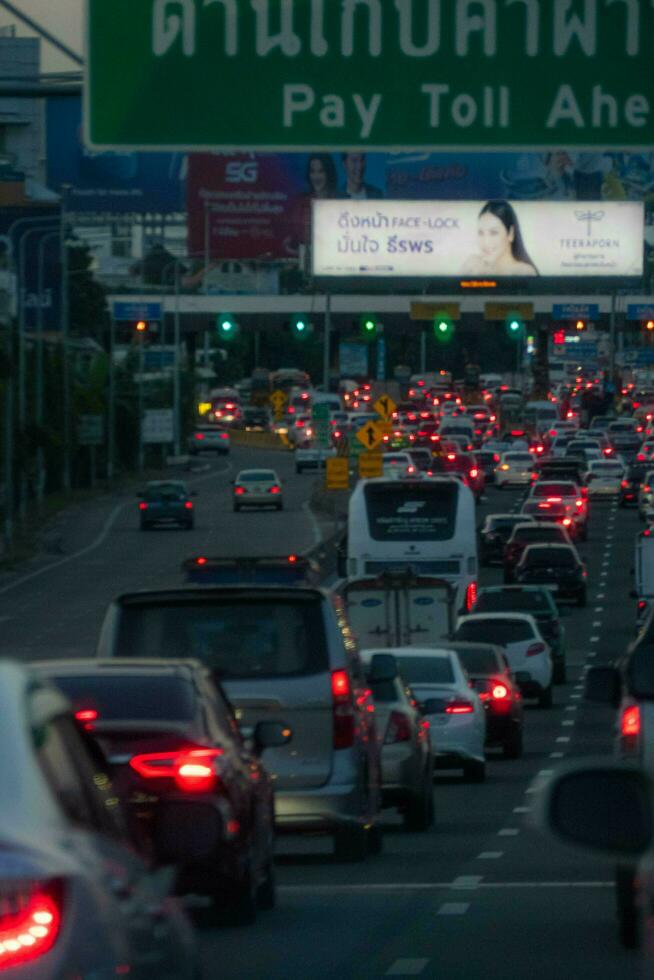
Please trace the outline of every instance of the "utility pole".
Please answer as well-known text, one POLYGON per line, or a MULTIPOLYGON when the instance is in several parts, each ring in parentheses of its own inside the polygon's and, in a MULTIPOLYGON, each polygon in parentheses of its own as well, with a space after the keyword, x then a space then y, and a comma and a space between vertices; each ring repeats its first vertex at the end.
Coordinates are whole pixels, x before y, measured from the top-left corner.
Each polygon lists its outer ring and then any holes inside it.
POLYGON ((330 391, 330 377, 331 355, 330 347, 331 337, 331 294, 326 292, 325 299, 324 336, 323 361, 323 385, 325 393, 330 391))
POLYGON ((69 340, 69 303, 68 288, 69 282, 68 271, 68 248, 66 235, 65 214, 65 197, 69 189, 68 185, 62 186, 61 235, 61 317, 63 360, 63 441, 64 449, 63 484, 65 492, 70 492, 71 486, 71 401, 69 352, 68 348, 69 340))

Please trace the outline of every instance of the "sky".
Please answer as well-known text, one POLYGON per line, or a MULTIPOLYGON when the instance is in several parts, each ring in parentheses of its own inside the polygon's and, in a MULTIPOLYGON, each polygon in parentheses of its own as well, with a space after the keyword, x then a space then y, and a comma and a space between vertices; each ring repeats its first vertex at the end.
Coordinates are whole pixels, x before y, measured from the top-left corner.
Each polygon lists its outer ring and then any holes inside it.
MULTIPOLYGON (((76 51, 82 53, 83 0, 12 0, 13 5, 41 24, 76 51)), ((42 41, 42 71, 75 70, 78 66, 61 54, 49 44, 42 41)), ((7 10, 0 6, 0 26, 17 22, 7 10)), ((17 24, 19 35, 30 35, 29 30, 17 24)))

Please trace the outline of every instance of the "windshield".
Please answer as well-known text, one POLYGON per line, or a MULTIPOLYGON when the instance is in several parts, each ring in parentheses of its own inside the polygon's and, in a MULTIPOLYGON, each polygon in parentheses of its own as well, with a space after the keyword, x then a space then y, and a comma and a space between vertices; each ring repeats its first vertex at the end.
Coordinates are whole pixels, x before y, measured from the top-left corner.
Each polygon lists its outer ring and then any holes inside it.
POLYGON ((456 640, 467 642, 471 641, 484 642, 502 646, 529 640, 534 637, 534 632, 529 622, 518 619, 490 619, 481 617, 468 620, 460 624, 457 629, 455 635, 456 640))
POLYGON ((571 483, 536 483, 532 490, 532 497, 559 497, 574 496, 577 491, 575 485, 571 483))
POLYGON ((474 607, 474 612, 522 612, 536 615, 548 612, 552 613, 552 608, 545 594, 538 591, 524 591, 516 589, 512 590, 480 593, 474 607))
POLYGON ((570 549, 562 548, 552 548, 532 546, 527 549, 523 558, 523 563, 533 567, 534 565, 572 567, 577 565, 577 559, 574 553, 570 549))
POLYGON ((106 676, 96 674, 84 675, 72 675, 66 674, 50 678, 71 701, 75 709, 92 709, 96 711, 98 722, 127 720, 184 722, 192 720, 198 708, 193 686, 188 678, 151 675, 140 676, 131 674, 106 676))
POLYGON ((397 660, 401 676, 410 684, 414 685, 425 684, 453 684, 455 680, 454 672, 449 658, 438 656, 403 656, 397 660))

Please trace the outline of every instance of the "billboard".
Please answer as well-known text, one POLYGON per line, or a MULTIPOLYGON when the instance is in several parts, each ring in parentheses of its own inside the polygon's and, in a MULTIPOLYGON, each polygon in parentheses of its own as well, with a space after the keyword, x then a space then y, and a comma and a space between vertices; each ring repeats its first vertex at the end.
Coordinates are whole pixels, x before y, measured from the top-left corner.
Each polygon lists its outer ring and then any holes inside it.
POLYGON ((493 278, 577 277, 637 277, 643 274, 644 232, 644 206, 635 202, 511 202, 503 200, 454 202, 356 201, 317 200, 313 202, 312 246, 313 272, 314 276, 493 278))
POLYGON ((311 204, 314 199, 355 200, 467 200, 500 198, 515 201, 645 201, 648 212, 654 208, 654 154, 561 151, 548 153, 406 153, 290 153, 192 154, 188 159, 187 199, 190 253, 204 257, 207 251, 212 259, 284 259, 296 257, 300 246, 311 241, 311 204))
POLYGON ((84 145, 82 135, 82 110, 81 99, 66 97, 51 97, 46 100, 47 166, 47 185, 58 193, 67 185, 66 207, 75 212, 122 213, 164 213, 183 212, 185 208, 185 186, 186 156, 178 153, 142 153, 90 152, 84 145))

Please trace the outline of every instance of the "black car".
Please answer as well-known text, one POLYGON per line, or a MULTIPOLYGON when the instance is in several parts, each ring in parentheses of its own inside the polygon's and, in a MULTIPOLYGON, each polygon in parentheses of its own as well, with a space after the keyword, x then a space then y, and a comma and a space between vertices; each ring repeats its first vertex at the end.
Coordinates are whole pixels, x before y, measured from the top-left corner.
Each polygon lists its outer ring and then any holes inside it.
POLYGON ((583 482, 583 477, 586 469, 586 465, 582 460, 568 457, 564 458, 537 460, 535 464, 537 479, 544 482, 555 481, 571 481, 581 486, 583 482))
POLYGON ((475 452, 475 456, 482 471, 484 472, 487 484, 491 484, 495 483, 495 467, 499 464, 501 456, 495 452, 481 449, 475 452))
POLYGON ((479 557, 481 565, 488 565, 493 562, 503 563, 504 548, 515 526, 521 523, 529 522, 530 518, 523 515, 505 514, 492 514, 487 516, 479 532, 479 557))
POLYGON ((619 502, 619 506, 624 508, 630 505, 636 505, 638 502, 638 495, 640 486, 644 481, 645 475, 652 468, 651 462, 634 463, 629 466, 627 473, 621 482, 619 502))
POLYGON ((505 546, 504 553, 504 584, 510 584, 514 581, 515 569, 527 546, 531 544, 571 544, 571 538, 567 527, 559 523, 538 520, 536 522, 522 523, 515 526, 505 546))
POLYGON ((447 643, 447 648, 456 652, 484 706, 486 721, 486 745, 490 747, 501 747, 505 758, 520 758, 523 751, 523 702, 521 693, 512 676, 501 647, 491 645, 468 642, 447 643))
POLYGON ((243 409, 242 418, 242 427, 247 431, 270 431, 271 427, 271 417, 270 412, 267 408, 255 407, 247 407, 243 409))
POLYGON ((170 863, 175 840, 191 832, 212 843, 198 850, 197 859, 178 867, 179 892, 209 895, 214 910, 227 911, 235 923, 253 922, 258 908, 272 908, 275 902, 273 863, 274 818, 272 781, 258 758, 263 748, 287 743, 291 733, 275 715, 254 729, 251 749, 246 745, 227 699, 207 669, 193 660, 77 660, 41 662, 32 666, 38 674, 56 685, 71 701, 78 720, 97 738, 112 768, 115 786, 128 804, 128 815, 136 839, 162 863, 170 863), (155 837, 150 833, 158 821, 157 808, 165 803, 168 826, 155 837))
MULTIPOLYGON (((554 683, 566 683, 566 644, 565 631, 560 620, 561 615, 550 589, 543 586, 495 586, 480 589, 471 613, 507 612, 525 613, 534 616, 540 632, 549 645, 552 655, 554 683)), ((549 531, 554 528, 545 528, 549 531)))
POLYGON ((188 530, 192 530, 194 526, 194 504, 191 498, 195 493, 190 492, 186 484, 181 481, 150 481, 142 492, 137 493, 141 531, 153 528, 156 525, 165 525, 176 524, 188 530))
POLYGON ((525 551, 516 569, 515 579, 518 584, 531 585, 546 585, 555 586, 557 599, 573 599, 580 608, 586 605, 587 597, 587 571, 574 547, 567 545, 529 545, 525 551))

